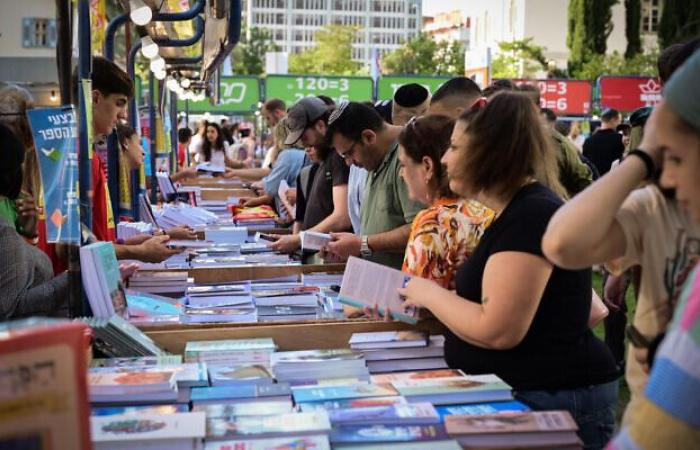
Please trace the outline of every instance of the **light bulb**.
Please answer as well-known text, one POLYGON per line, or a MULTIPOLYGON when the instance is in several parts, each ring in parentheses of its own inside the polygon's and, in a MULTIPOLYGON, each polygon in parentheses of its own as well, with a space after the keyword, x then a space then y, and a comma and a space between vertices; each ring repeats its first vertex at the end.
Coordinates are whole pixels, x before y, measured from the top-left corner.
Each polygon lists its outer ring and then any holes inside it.
POLYGON ((150 59, 157 58, 159 49, 158 46, 148 34, 141 39, 141 51, 144 57, 150 59))
POLYGON ((152 19, 153 14, 151 9, 141 0, 129 0, 130 10, 130 17, 133 23, 140 26, 143 26, 149 23, 152 19))
POLYGON ((156 72, 164 69, 165 67, 165 60, 160 56, 155 57, 157 58, 152 59, 150 63, 150 67, 151 71, 156 72))
POLYGON ((156 79, 161 80, 165 79, 167 74, 165 70, 164 69, 160 69, 162 70, 154 71, 154 75, 156 79))
POLYGON ((179 96, 182 100, 193 100, 194 98, 194 96, 192 92, 190 91, 186 91, 179 96))
POLYGON ((166 87, 170 90, 176 93, 179 87, 179 84, 177 80, 173 78, 171 78, 166 81, 166 87))
POLYGON ((186 89, 190 87, 191 83, 190 79, 188 78, 183 78, 180 83, 182 87, 186 89))

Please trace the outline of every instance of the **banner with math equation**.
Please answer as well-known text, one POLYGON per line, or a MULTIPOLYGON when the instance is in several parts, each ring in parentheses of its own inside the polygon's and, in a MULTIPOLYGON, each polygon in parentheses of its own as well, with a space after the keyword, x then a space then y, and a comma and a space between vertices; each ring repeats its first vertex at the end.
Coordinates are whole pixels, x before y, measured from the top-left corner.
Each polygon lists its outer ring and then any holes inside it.
POLYGON ((74 106, 65 106, 61 107, 31 110, 27 112, 33 134, 35 146, 39 162, 41 179, 45 202, 45 211, 48 242, 79 243, 80 233, 78 182, 78 139, 76 110, 74 106))
POLYGON ((551 79, 530 80, 522 79, 512 80, 516 85, 531 84, 537 87, 540 91, 540 107, 552 109, 557 115, 589 115, 591 111, 592 87, 590 82, 583 80, 551 79))

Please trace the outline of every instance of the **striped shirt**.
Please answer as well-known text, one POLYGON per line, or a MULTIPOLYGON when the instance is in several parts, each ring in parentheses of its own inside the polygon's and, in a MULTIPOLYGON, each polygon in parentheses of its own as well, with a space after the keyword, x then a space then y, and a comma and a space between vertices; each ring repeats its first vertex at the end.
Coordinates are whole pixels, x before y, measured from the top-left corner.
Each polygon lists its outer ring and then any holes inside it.
POLYGON ((608 446, 608 450, 627 449, 700 449, 700 265, 695 268, 685 284, 674 315, 673 321, 657 353, 652 371, 640 405, 630 413, 629 423, 608 446))

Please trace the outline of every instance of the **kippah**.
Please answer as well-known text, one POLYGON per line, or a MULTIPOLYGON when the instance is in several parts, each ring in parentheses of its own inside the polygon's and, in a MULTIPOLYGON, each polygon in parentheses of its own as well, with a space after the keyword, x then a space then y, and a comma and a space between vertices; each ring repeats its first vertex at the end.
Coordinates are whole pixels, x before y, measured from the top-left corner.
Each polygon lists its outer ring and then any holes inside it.
POLYGON ((429 97, 429 91, 421 85, 416 83, 411 83, 401 86, 395 93, 394 98, 394 102, 400 106, 407 107, 408 108, 417 106, 423 103, 429 97))

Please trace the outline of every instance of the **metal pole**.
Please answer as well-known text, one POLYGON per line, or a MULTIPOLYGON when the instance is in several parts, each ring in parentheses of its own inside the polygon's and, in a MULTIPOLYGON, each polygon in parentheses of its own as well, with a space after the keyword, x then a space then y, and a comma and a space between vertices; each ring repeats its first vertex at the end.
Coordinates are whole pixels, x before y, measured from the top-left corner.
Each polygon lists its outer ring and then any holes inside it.
POLYGON ((113 19, 109 23, 106 29, 105 33, 104 54, 106 59, 113 61, 114 57, 115 38, 119 27, 124 24, 129 20, 129 13, 123 13, 118 15, 113 19))
POLYGON ((156 130, 155 97, 155 78, 153 72, 149 72, 149 100, 148 104, 149 112, 149 119, 150 141, 151 139, 150 148, 151 163, 150 168, 151 191, 150 199, 152 204, 157 204, 157 186, 158 186, 156 174, 156 130))
POLYGON ((171 160, 171 173, 175 173, 178 169, 178 126, 179 128, 177 113, 177 94, 170 92, 169 96, 170 102, 169 108, 171 128, 171 149, 173 157, 171 160))
POLYGON ((111 134, 107 137, 107 181, 112 211, 115 222, 118 222, 121 214, 120 199, 120 172, 119 168, 120 164, 120 155, 118 139, 116 130, 113 130, 111 134))
POLYGON ((55 0, 56 12, 56 26, 58 35, 56 45, 56 51, 59 86, 60 98, 60 104, 65 105, 71 103, 71 62, 72 44, 71 21, 71 4, 70 0, 55 0))

